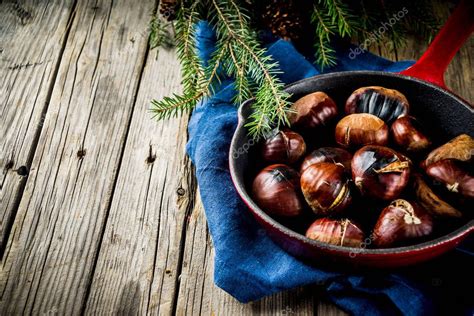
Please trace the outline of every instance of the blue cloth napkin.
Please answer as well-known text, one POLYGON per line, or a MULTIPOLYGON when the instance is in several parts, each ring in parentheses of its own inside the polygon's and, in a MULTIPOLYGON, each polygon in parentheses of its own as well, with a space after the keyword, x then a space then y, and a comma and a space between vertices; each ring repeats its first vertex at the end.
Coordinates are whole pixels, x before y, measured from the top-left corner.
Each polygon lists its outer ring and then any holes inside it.
MULTIPOLYGON (((438 296, 446 303, 450 299, 448 293, 456 295, 462 290, 446 292, 452 279, 465 279, 472 276, 472 256, 466 256, 469 260, 457 258, 455 273, 445 277, 444 273, 452 267, 453 255, 433 267, 418 268, 401 270, 395 273, 377 272, 366 274, 349 274, 340 270, 319 269, 305 264, 288 254, 271 241, 264 231, 256 222, 238 195, 232 183, 228 166, 228 155, 231 139, 237 124, 237 107, 231 100, 235 93, 232 79, 224 79, 216 94, 201 102, 193 112, 189 125, 189 141, 187 151, 195 166, 200 192, 215 250, 215 284, 242 302, 249 302, 270 294, 300 286, 315 283, 324 286, 327 298, 346 311, 359 315, 428 315, 436 313, 438 296), (425 276, 418 272, 427 270, 425 276)), ((267 45, 268 51, 279 64, 282 71, 281 80, 286 83, 317 75, 319 71, 287 41, 275 40, 267 45)), ((409 61, 393 62, 365 52, 352 59, 348 50, 338 49, 339 64, 331 71, 356 70, 379 70, 396 72, 405 69, 414 62, 409 61)), ((204 65, 208 60, 215 47, 215 36, 212 29, 202 21, 198 26, 198 50, 204 65)), ((458 295, 456 305, 462 313, 472 306, 472 298, 458 295)), ((472 288, 472 281, 468 287, 472 288)))

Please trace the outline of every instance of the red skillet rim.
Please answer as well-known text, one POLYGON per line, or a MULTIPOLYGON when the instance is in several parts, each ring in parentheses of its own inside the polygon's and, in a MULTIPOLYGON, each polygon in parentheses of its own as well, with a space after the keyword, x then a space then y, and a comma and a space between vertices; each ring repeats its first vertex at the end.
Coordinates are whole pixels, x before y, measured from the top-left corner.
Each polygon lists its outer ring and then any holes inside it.
MULTIPOLYGON (((355 253, 358 255, 387 255, 404 254, 427 250, 449 242, 469 233, 474 230, 474 220, 471 220, 456 230, 450 233, 429 241, 414 245, 394 248, 371 249, 339 246, 325 243, 310 239, 305 236, 290 229, 272 218, 257 206, 252 199, 242 188, 246 188, 244 184, 240 185, 237 183, 234 158, 229 151, 229 165, 232 181, 239 195, 252 212, 253 212, 268 224, 274 227, 283 233, 303 243, 309 244, 316 247, 349 255, 355 253)), ((304 82, 318 80, 328 77, 333 77, 344 76, 352 74, 357 74, 380 75, 399 78, 414 81, 432 88, 438 90, 442 91, 450 96, 474 113, 474 109, 464 100, 450 91, 420 79, 403 75, 378 71, 348 71, 342 72, 323 74, 300 80, 286 86, 285 89, 291 93, 291 88, 304 82)), ((250 99, 242 103, 238 110, 239 121, 230 145, 230 149, 234 148, 237 134, 240 132, 245 132, 242 110, 245 106, 254 100, 250 99)))

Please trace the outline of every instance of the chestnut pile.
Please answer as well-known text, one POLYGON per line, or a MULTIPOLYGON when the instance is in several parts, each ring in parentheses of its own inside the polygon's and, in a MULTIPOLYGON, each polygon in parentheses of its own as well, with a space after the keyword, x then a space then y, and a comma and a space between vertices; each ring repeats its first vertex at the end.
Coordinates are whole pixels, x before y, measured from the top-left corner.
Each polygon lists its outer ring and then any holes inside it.
POLYGON ((253 179, 252 192, 255 202, 268 214, 283 223, 301 219, 308 238, 340 246, 360 247, 370 239, 370 248, 388 248, 412 244, 434 237, 434 232, 453 220, 462 221, 473 216, 472 205, 474 198, 474 138, 465 134, 459 135, 446 144, 434 149, 431 141, 416 119, 410 115, 410 106, 406 97, 399 91, 371 85, 355 90, 346 101, 342 119, 335 101, 324 92, 315 92, 298 99, 292 106, 289 116, 291 128, 278 131, 262 142, 260 156, 265 167, 253 179))

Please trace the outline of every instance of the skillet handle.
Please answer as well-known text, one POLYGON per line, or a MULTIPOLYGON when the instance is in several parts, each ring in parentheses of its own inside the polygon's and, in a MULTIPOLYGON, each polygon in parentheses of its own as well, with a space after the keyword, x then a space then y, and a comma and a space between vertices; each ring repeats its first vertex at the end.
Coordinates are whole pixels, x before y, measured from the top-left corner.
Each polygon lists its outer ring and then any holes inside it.
POLYGON ((443 88, 447 88, 444 81, 444 74, 452 59, 474 30, 474 4, 472 0, 461 0, 461 1, 423 55, 414 65, 399 73, 409 76, 418 78, 435 84, 443 88))

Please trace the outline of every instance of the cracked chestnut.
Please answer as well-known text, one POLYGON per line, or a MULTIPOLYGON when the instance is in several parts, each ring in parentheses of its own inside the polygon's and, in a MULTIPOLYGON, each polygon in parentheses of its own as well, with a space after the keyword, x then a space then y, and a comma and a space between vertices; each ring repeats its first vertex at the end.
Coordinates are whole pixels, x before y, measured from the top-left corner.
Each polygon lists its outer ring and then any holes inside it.
POLYGON ((385 145, 388 143, 389 131, 387 124, 379 118, 370 114, 361 113, 359 114, 353 114, 346 116, 340 120, 336 126, 335 135, 336 142, 340 145, 346 148, 358 148, 365 145, 385 145))
POLYGON ((348 177, 346 175, 344 166, 340 164, 322 162, 310 165, 301 176, 301 188, 306 201, 316 215, 327 215, 341 212, 351 204, 352 200, 352 195, 348 177))
POLYGON ((276 134, 264 141, 262 148, 262 156, 265 161, 271 163, 279 163, 292 164, 298 161, 306 152, 306 145, 303 137, 299 134, 290 130, 286 129, 277 132, 276 134))
POLYGON ((289 217, 300 215, 304 209, 304 201, 300 189, 300 178, 298 172, 292 168, 283 164, 275 164, 265 168, 259 172, 253 182, 252 189, 253 197, 257 205, 270 215, 289 217))
POLYGON ((394 201, 382 211, 376 223, 372 236, 374 245, 380 248, 387 248, 396 245, 405 244, 408 242, 416 240, 431 234, 433 230, 433 221, 431 216, 415 202, 399 199, 394 201))
POLYGON ((299 99, 291 106, 291 110, 288 116, 291 126, 299 130, 309 130, 328 125, 338 116, 338 109, 336 104, 330 96, 323 92, 319 91, 307 95, 299 99))
POLYGON ((414 192, 418 203, 432 215, 438 217, 454 217, 458 218, 462 217, 462 213, 458 210, 445 201, 440 198, 428 185, 423 178, 422 174, 414 174, 412 183, 414 192))
POLYGON ((361 247, 364 240, 364 233, 359 227, 348 219, 343 219, 339 220, 326 218, 321 218, 312 223, 310 227, 307 230, 305 234, 307 238, 314 240, 340 246, 353 247, 361 247))
POLYGON ((431 164, 426 169, 426 174, 434 180, 438 182, 445 187, 448 191, 462 196, 468 198, 474 199, 474 176, 468 169, 469 167, 461 162, 453 159, 444 159, 431 164))
POLYGON ((409 104, 407 98, 399 91, 378 86, 370 86, 368 87, 363 87, 356 90, 350 95, 345 104, 345 110, 346 114, 361 113, 368 113, 376 116, 383 120, 388 124, 390 124, 398 118, 409 114, 409 104))
POLYGON ((341 148, 331 147, 322 147, 315 150, 306 156, 301 165, 300 169, 300 173, 303 173, 306 168, 313 164, 321 162, 326 162, 339 163, 343 165, 347 169, 345 170, 350 170, 350 166, 352 157, 352 154, 346 150, 341 148))
POLYGON ((427 136, 422 132, 422 128, 416 119, 412 117, 408 116, 404 116, 399 118, 394 121, 391 127, 391 131, 393 139, 397 145, 405 151, 411 153, 418 153, 423 152, 431 146, 431 142, 427 136))
POLYGON ((398 197, 409 182, 411 170, 411 163, 409 159, 403 155, 387 147, 370 145, 359 149, 354 155, 351 163, 352 169, 352 176, 355 184, 363 195, 383 200, 392 200, 398 197))
POLYGON ((474 163, 474 138, 466 134, 461 134, 448 142, 430 152, 423 164, 425 168, 426 167, 435 162, 446 159, 453 159, 466 162, 474 163))

